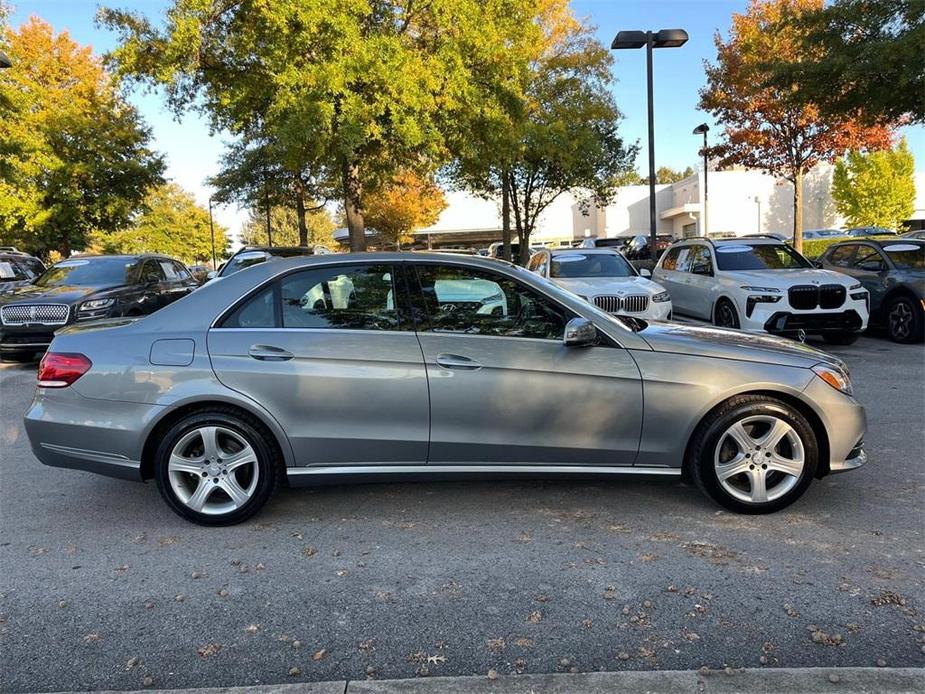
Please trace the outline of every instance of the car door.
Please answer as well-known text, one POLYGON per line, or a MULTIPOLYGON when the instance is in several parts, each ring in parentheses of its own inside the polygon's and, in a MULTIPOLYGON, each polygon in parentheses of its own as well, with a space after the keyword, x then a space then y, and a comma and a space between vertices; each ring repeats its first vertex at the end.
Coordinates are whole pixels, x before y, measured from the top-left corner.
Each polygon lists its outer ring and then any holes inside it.
POLYGON ((709 320, 712 319, 713 289, 715 284, 713 259, 710 247, 703 244, 698 244, 691 247, 691 252, 688 261, 689 270, 686 274, 685 301, 685 312, 693 316, 709 320))
POLYGON ((176 300, 185 296, 193 289, 193 284, 191 276, 185 267, 176 262, 169 259, 160 259, 158 262, 165 277, 162 294, 162 298, 164 305, 171 303, 176 300))
POLYGON ((158 259, 150 258, 143 262, 139 272, 140 295, 139 302, 140 308, 143 313, 153 313, 168 304, 169 287, 163 270, 158 259))
POLYGON ((846 272, 859 281, 870 294, 870 311, 878 311, 889 288, 888 283, 889 263, 879 249, 872 245, 860 243, 850 265, 846 272))
POLYGON ((432 465, 484 464, 489 465, 631 465, 637 456, 642 418, 642 390, 639 370, 627 350, 611 344, 580 348, 563 346, 564 326, 573 314, 553 299, 515 279, 512 273, 458 265, 423 262, 410 265, 417 310, 418 335, 426 364, 431 402, 431 431, 428 463, 432 465))
POLYGON ((265 287, 237 308, 209 332, 208 342, 213 368, 221 382, 258 402, 272 414, 287 433, 298 465, 420 464, 426 463, 429 427, 428 387, 421 349, 400 298, 408 293, 398 290, 399 278, 392 263, 355 263, 306 268, 288 274, 265 287))
POLYGON ((677 279, 677 271, 679 256, 684 247, 675 247, 668 250, 661 261, 657 264, 652 273, 652 279, 663 286, 669 293, 671 297, 673 309, 678 311, 678 305, 675 299, 677 279))
POLYGON ((674 269, 666 272, 665 279, 670 283, 669 294, 671 295, 673 311, 689 315, 693 309, 693 301, 690 283, 690 265, 695 247, 690 245, 686 245, 677 248, 678 254, 674 264, 674 269))

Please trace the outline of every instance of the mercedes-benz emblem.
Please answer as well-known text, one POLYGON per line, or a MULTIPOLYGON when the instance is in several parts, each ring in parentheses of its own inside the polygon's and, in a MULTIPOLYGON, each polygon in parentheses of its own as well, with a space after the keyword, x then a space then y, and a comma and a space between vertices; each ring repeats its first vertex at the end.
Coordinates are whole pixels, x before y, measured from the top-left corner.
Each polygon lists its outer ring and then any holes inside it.
POLYGON ((799 329, 797 335, 797 337, 800 343, 805 343, 806 338, 806 334, 805 330, 801 329, 799 329))

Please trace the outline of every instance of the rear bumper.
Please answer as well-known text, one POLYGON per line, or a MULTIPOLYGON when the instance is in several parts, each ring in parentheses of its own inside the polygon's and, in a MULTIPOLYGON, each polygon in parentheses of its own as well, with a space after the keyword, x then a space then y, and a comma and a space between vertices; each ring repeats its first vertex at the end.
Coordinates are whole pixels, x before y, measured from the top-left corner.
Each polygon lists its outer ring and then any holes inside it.
POLYGON ((32 403, 24 418, 24 424, 34 455, 45 465, 86 471, 127 480, 141 481, 141 453, 147 424, 165 408, 161 406, 83 398, 71 388, 54 389, 38 388, 32 403))

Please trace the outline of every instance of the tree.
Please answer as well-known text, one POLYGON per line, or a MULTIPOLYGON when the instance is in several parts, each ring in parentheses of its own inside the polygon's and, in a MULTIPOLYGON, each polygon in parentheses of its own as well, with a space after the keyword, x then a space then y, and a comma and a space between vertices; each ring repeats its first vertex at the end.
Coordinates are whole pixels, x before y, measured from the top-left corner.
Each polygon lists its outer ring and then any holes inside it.
POLYGON ((842 118, 846 115, 856 115, 868 122, 925 121, 925 70, 922 63, 922 54, 925 49, 925 3, 919 0, 836 0, 830 4, 791 18, 801 38, 802 49, 797 56, 776 56, 770 67, 772 82, 781 89, 789 91, 789 98, 795 103, 817 105, 824 117, 842 118))
POLYGON ((507 44, 519 37, 533 16, 535 0, 329 0, 226 3, 220 6, 209 0, 174 0, 166 15, 166 26, 158 29, 140 14, 103 9, 102 22, 121 33, 121 43, 113 55, 121 73, 150 85, 162 85, 174 110, 202 109, 216 130, 227 129, 235 138, 251 132, 270 139, 285 154, 322 178, 336 179, 343 200, 353 250, 364 249, 363 183, 388 180, 396 171, 421 165, 426 169, 447 160, 447 137, 460 113, 480 108, 478 79, 480 65, 503 62, 507 44))
POLYGON ((89 47, 81 47, 65 33, 55 34, 50 25, 34 17, 15 30, 3 28, 14 67, 0 71, 0 153, 0 241, 13 244, 46 257, 52 249, 67 257, 72 251, 85 248, 92 231, 110 232, 125 226, 139 210, 148 189, 162 180, 163 160, 149 148, 150 132, 89 47))
POLYGON ((680 181, 695 174, 694 169, 689 166, 682 171, 678 171, 666 166, 661 166, 656 171, 656 180, 658 184, 668 184, 680 181))
POLYGON ((540 216, 557 197, 566 192, 578 192, 587 204, 605 205, 612 199, 623 173, 630 169, 637 147, 627 147, 616 130, 620 115, 612 96, 612 59, 608 50, 594 38, 593 29, 575 18, 565 0, 542 0, 536 23, 540 35, 520 48, 525 67, 519 82, 508 86, 506 96, 507 112, 496 119, 506 131, 496 148, 489 141, 465 151, 453 172, 454 178, 467 188, 483 196, 493 196, 499 190, 508 195, 520 249, 520 262, 525 264, 529 257, 529 240, 540 216))
MULTIPOLYGON (((191 194, 175 183, 167 183, 150 190, 144 201, 144 211, 126 228, 111 233, 98 233, 95 237, 96 246, 104 253, 131 253, 154 252, 172 256, 189 263, 212 261, 212 237, 208 210, 198 205, 191 194)), ((215 223, 215 250, 218 257, 226 257, 229 241, 226 229, 215 223)))
MULTIPOLYGON (((274 246, 322 245, 330 249, 337 248, 337 243, 334 238, 335 223, 330 214, 322 205, 306 213, 305 222, 308 234, 307 243, 302 244, 299 219, 295 210, 290 207, 275 206, 271 208, 272 241, 274 246)), ((265 210, 258 208, 253 208, 240 233, 240 241, 246 245, 267 245, 265 210)))
POLYGON ((798 25, 788 20, 805 12, 819 10, 824 0, 752 0, 746 14, 733 14, 729 40, 724 42, 718 33, 715 38, 718 53, 716 65, 706 64, 707 85, 701 92, 700 108, 710 112, 725 127, 723 142, 709 150, 724 165, 738 164, 761 169, 793 183, 794 244, 798 251, 802 248, 803 206, 803 179, 805 174, 820 162, 831 161, 848 149, 875 150, 890 146, 890 129, 884 126, 867 126, 855 119, 822 117, 815 104, 797 105, 788 100, 786 90, 770 85, 766 57, 773 54, 787 60, 795 60, 805 51, 798 25))
POLYGON ((896 230, 901 223, 912 215, 915 205, 914 158, 903 137, 894 149, 868 153, 852 152, 837 161, 833 177, 832 196, 838 211, 853 226, 879 226, 896 230))
POLYGON ((371 228, 375 229, 382 244, 399 246, 413 242, 412 232, 416 229, 428 226, 435 223, 447 204, 442 190, 437 186, 432 177, 425 177, 410 171, 405 171, 398 174, 379 190, 372 192, 367 196, 366 211, 366 221, 371 228))

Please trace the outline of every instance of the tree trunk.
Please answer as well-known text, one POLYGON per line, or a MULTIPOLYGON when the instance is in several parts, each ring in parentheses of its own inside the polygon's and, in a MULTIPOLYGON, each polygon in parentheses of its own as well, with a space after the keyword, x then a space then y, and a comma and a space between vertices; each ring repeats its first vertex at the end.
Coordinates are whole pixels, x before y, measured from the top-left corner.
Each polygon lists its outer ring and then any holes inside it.
POLYGON ((344 203, 347 224, 349 235, 351 252, 366 252, 365 224, 363 217, 361 198, 362 191, 359 176, 359 168, 356 162, 352 162, 344 159, 342 166, 344 203))
POLYGON ((510 215, 510 191, 508 177, 508 173, 505 168, 502 172, 502 228, 503 258, 509 262, 511 259, 511 238, 510 215))
POLYGON ((308 230, 306 221, 305 192, 305 187, 301 177, 297 177, 295 185, 296 208, 299 232, 299 245, 305 247, 309 246, 309 241, 308 230))
POLYGON ((522 266, 526 266, 529 261, 530 255, 529 250, 529 241, 532 230, 528 222, 525 219, 522 228, 518 228, 519 258, 518 263, 522 266))
POLYGON ((802 254, 803 248, 803 170, 801 165, 795 173, 794 182, 794 213, 793 236, 793 244, 796 251, 802 254))

